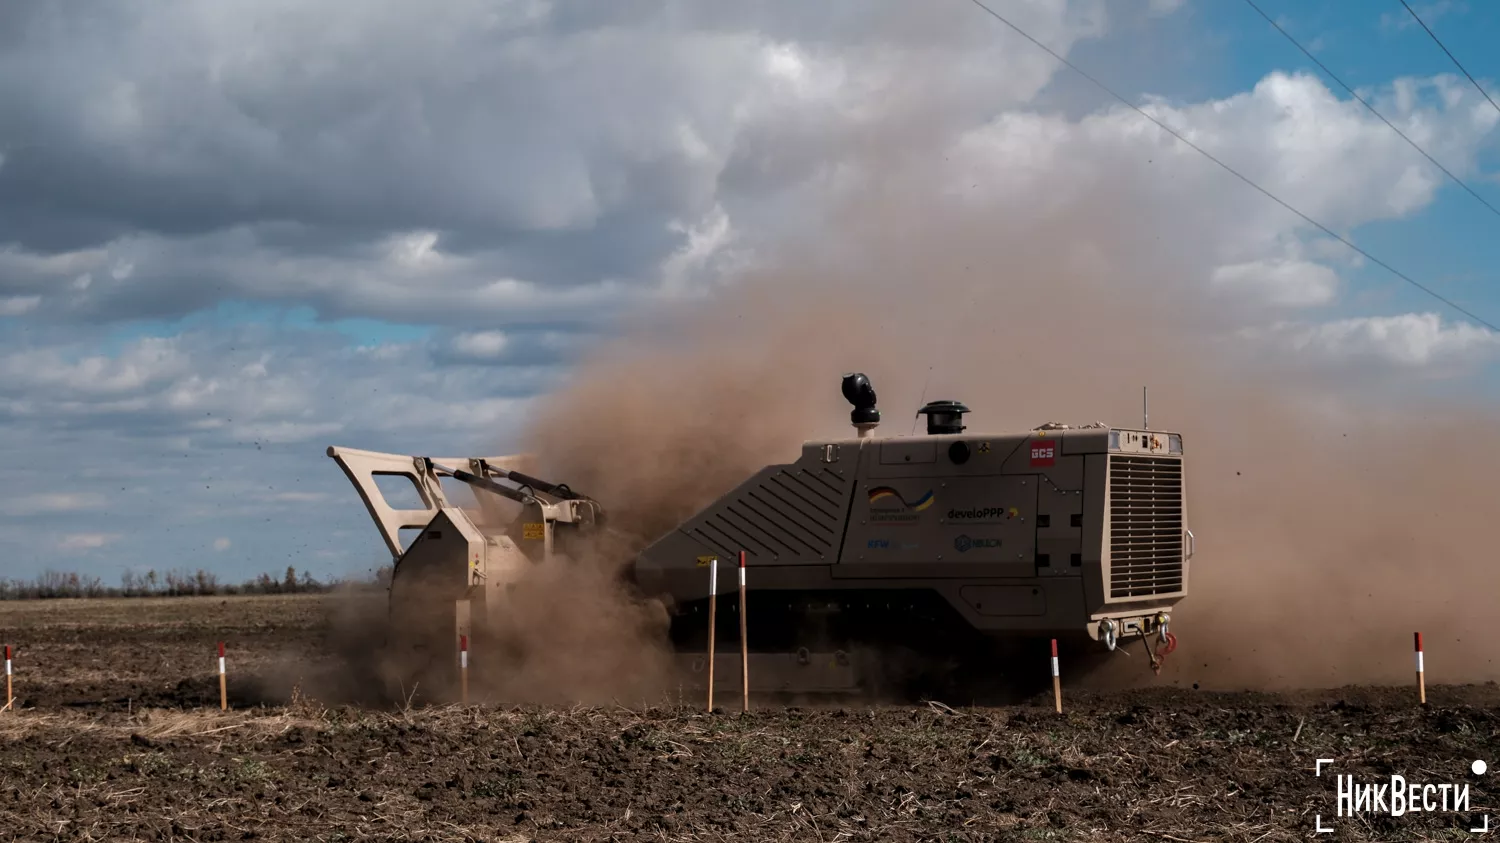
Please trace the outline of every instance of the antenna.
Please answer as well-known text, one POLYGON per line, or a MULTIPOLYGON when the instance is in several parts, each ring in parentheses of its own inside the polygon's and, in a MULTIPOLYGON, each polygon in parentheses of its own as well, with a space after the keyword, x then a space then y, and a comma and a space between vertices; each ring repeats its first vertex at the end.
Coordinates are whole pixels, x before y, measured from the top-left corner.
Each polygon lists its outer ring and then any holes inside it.
MULTIPOLYGON (((925 394, 926 390, 930 384, 930 378, 932 370, 932 366, 929 366, 929 370, 925 380, 919 403, 920 405, 925 399, 925 394)), ((913 421, 911 432, 914 435, 917 423, 916 418, 920 418, 921 413, 919 412, 913 421)))
POLYGON ((1149 430, 1149 407, 1148 402, 1147 387, 1143 386, 1143 429, 1149 430))

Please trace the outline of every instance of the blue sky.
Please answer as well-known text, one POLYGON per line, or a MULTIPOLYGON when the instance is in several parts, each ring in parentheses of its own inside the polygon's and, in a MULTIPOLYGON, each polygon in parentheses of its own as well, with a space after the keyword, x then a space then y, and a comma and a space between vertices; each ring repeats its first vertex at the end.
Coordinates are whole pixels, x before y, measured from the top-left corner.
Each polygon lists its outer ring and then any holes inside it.
MULTIPOLYGON (((932 163, 931 183, 950 177, 940 162, 963 160, 998 192, 1009 178, 1035 178, 1055 191, 1125 185, 1160 214, 1158 231, 1207 284, 1249 292, 1245 313, 1275 305, 1249 332, 1313 359, 1413 377, 1460 371, 1459 391, 1493 387, 1498 338, 1456 328, 1457 315, 1376 267, 1354 265, 1264 198, 1181 149, 1160 155, 1103 96, 966 3, 811 11, 772 3, 683 9, 670 1, 636 3, 639 19, 487 11, 466 1, 423 14, 394 3, 331 3, 281 16, 248 1, 181 16, 165 1, 113 6, 104 28, 37 2, 12 5, 0 21, 19 35, 0 45, 0 306, 1 452, 14 479, 0 509, 0 575, 30 577, 47 568, 95 573, 114 583, 125 569, 207 568, 233 580, 294 565, 324 577, 366 570, 386 561, 373 527, 324 448, 329 444, 405 452, 496 453, 518 446, 531 399, 561 387, 581 353, 620 329, 622 316, 711 291, 822 218, 838 164, 874 133, 932 163), (1025 170, 1008 157, 1018 149, 1077 157, 1025 170), (168 56, 153 47, 166 37, 185 46, 168 56), (881 94, 903 82, 924 97, 881 94)), ((1419 281, 1500 323, 1500 221, 1357 107, 1343 111, 1349 97, 1242 1, 1024 3, 994 0, 992 6, 1133 98, 1158 97, 1217 154, 1419 281), (1296 131, 1311 139, 1292 149, 1276 145, 1296 131)), ((1500 136, 1486 104, 1398 3, 1256 2, 1329 65, 1500 208, 1500 136), (1451 76, 1452 105, 1430 91, 1420 114, 1389 98, 1395 79, 1451 76)), ((1498 101, 1500 8, 1442 1, 1413 6, 1498 101)))

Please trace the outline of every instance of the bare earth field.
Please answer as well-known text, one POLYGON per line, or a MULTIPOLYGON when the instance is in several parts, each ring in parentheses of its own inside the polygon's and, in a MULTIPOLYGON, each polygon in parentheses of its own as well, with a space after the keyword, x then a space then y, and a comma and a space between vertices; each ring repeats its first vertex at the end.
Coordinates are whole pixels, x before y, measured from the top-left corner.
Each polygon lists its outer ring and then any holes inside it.
POLYGON ((17 646, 16 709, 0 715, 0 837, 9 840, 805 840, 814 841, 1149 840, 1153 841, 1412 840, 1485 839, 1468 829, 1500 825, 1491 783, 1500 772, 1500 690, 1493 686, 1429 687, 1429 707, 1418 707, 1411 689, 1355 689, 1291 695, 1205 693, 1184 689, 1108 694, 1068 691, 1064 715, 1052 712, 1050 695, 1019 706, 977 709, 929 705, 872 709, 760 709, 709 714, 673 703, 564 710, 475 706, 403 711, 362 709, 313 693, 337 656, 328 625, 331 597, 161 599, 0 604, 0 636, 17 646), (1469 811, 1336 816, 1338 774, 1352 774, 1358 783, 1468 784, 1469 811), (228 641, 232 712, 218 711, 215 641, 228 641), (1315 834, 1316 814, 1334 833, 1315 834), (1334 759, 1315 776, 1316 759, 1334 759))

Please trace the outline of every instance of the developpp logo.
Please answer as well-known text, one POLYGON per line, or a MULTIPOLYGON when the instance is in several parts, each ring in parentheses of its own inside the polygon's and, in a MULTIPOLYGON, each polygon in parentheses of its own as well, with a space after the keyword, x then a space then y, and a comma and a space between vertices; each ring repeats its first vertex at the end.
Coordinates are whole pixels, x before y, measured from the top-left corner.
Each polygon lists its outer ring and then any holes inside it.
POLYGON ((1018 509, 1014 507, 981 506, 965 508, 953 508, 947 511, 946 516, 948 520, 967 523, 981 523, 1005 521, 1020 515, 1018 509))

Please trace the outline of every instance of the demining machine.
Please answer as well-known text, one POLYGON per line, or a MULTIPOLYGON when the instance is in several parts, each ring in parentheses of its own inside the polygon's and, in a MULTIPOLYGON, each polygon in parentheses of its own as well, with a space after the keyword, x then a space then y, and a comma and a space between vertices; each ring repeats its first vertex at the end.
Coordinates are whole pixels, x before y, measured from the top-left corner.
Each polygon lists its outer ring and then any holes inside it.
MULTIPOLYGON (((795 461, 767 466, 644 548, 629 569, 635 589, 664 605, 683 687, 702 687, 707 676, 710 604, 716 601, 713 670, 722 689, 735 694, 747 673, 750 693, 830 694, 898 691, 915 676, 962 667, 997 676, 1037 673, 1024 648, 1056 640, 1102 654, 1137 647, 1153 669, 1176 647, 1170 614, 1186 595, 1195 539, 1187 524, 1182 435, 1159 429, 1049 423, 1024 432, 975 433, 963 423, 970 409, 957 400, 932 401, 916 413, 926 418, 925 435, 877 436, 881 415, 870 379, 857 372, 842 378, 854 437, 805 442, 795 461), (747 583, 741 616, 739 576, 747 583), (708 594, 712 570, 719 594, 708 594)), ((528 456, 444 460, 334 448, 327 450, 355 484, 395 558, 390 594, 391 623, 418 670, 443 671, 456 663, 454 636, 470 634, 476 604, 498 623, 509 592, 532 565, 559 563, 571 542, 584 541, 604 522, 599 502, 519 470, 528 456), (373 480, 380 474, 404 476, 416 485, 425 509, 398 511, 386 504, 373 480), (440 479, 449 477, 474 489, 478 510, 450 505, 440 479), (417 530, 416 540, 403 548, 400 529, 417 530)))

